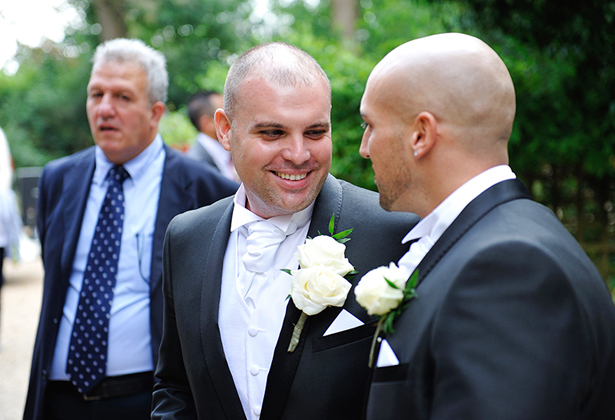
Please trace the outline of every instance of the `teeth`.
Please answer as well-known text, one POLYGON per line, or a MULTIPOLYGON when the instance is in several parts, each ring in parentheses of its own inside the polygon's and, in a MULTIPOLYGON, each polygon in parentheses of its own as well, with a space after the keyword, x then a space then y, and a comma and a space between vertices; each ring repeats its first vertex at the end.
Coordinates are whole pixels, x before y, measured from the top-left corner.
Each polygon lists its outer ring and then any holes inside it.
POLYGON ((281 173, 280 172, 276 172, 276 176, 277 175, 282 178, 285 179, 293 181, 297 180, 301 180, 305 178, 306 178, 307 174, 294 175, 281 173))

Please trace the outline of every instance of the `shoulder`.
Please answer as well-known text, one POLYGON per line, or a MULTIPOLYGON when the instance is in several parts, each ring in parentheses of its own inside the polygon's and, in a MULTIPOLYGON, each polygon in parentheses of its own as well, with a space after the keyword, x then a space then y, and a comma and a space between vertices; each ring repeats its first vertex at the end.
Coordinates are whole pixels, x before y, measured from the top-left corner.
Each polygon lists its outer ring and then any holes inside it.
POLYGON ((237 189, 239 185, 223 176, 214 168, 209 164, 188 157, 166 145, 165 147, 166 153, 165 170, 164 175, 186 184, 193 184, 199 189, 204 189, 213 194, 220 197, 225 197, 234 193, 237 189))
POLYGON ((69 156, 67 156, 48 162, 44 167, 41 174, 41 179, 45 182, 53 182, 63 178, 64 174, 76 168, 80 171, 80 176, 85 176, 83 172, 89 168, 93 170, 95 163, 95 148, 93 146, 69 156))
POLYGON ((72 168, 77 165, 94 163, 95 155, 95 147, 93 146, 88 148, 67 156, 48 162, 44 167, 43 171, 47 173, 63 172, 72 168))
POLYGON ((389 226, 393 229, 405 229, 406 234, 420 219, 416 214, 405 212, 390 212, 383 209, 380 205, 378 193, 354 185, 342 180, 337 180, 342 188, 342 200, 341 213, 343 217, 363 222, 367 221, 375 226, 389 226))
POLYGON ((174 217, 169 226, 168 231, 176 234, 188 231, 196 232, 206 227, 216 225, 227 211, 231 210, 234 196, 230 196, 219 200, 212 204, 182 213, 174 217))

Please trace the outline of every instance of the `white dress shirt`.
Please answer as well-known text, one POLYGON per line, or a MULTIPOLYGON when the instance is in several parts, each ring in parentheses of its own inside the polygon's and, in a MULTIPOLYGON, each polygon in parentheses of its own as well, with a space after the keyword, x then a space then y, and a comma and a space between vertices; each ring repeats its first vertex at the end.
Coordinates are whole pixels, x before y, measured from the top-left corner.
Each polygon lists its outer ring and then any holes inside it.
POLYGON ((416 239, 420 239, 411 245, 409 250, 399 261, 398 265, 407 269, 411 274, 435 243, 469 203, 490 187, 502 181, 517 178, 508 165, 501 165, 489 169, 469 180, 451 194, 413 228, 402 240, 403 244, 416 239))
MULTIPOLYGON (((107 376, 116 376, 153 370, 150 324, 150 274, 153 239, 164 163, 166 154, 161 136, 157 135, 154 141, 136 157, 123 165, 130 177, 124 181, 125 211, 117 279, 113 298, 109 328, 107 366, 107 376)), ((65 371, 69 344, 83 280, 83 276, 100 209, 108 187, 106 177, 113 164, 106 157, 100 148, 96 146, 96 166, 90 187, 74 260, 54 354, 50 380, 69 380, 65 371)))
POLYGON ((224 259, 219 315, 219 325, 224 352, 245 413, 248 420, 257 420, 260 416, 268 374, 270 370, 275 348, 285 315, 290 289, 291 277, 280 269, 294 269, 298 268, 297 247, 305 242, 313 209, 313 203, 307 208, 293 215, 273 217, 266 220, 285 232, 292 220, 299 227, 280 244, 272 266, 267 272, 268 287, 262 287, 254 307, 247 304, 239 290, 246 290, 243 283, 245 268, 242 261, 242 256, 246 251, 247 224, 261 218, 245 208, 246 198, 243 183, 235 195, 230 235, 224 259))

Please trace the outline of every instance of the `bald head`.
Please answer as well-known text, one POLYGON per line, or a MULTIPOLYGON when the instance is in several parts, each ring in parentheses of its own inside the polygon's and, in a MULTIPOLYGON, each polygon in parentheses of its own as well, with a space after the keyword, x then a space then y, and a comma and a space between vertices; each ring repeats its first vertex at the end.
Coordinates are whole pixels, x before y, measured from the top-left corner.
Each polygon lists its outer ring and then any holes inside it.
POLYGON ((367 124, 360 150, 362 156, 371 159, 380 195, 381 205, 388 210, 412 211, 422 216, 427 214, 456 189, 471 178, 494 166, 508 164, 507 142, 511 134, 515 111, 514 87, 506 66, 495 52, 481 40, 467 35, 451 33, 431 36, 405 43, 388 54, 374 69, 370 75, 361 103, 361 114, 367 124))
POLYGON ((400 46, 387 55, 374 69, 368 80, 368 89, 374 86, 385 102, 395 107, 391 110, 408 123, 423 110, 431 113, 440 123, 444 125, 459 143, 473 152, 497 153, 501 156, 506 151, 506 143, 510 137, 515 111, 515 96, 513 83, 506 66, 497 54, 484 42, 472 36, 455 33, 446 33, 427 37, 411 41, 400 46))

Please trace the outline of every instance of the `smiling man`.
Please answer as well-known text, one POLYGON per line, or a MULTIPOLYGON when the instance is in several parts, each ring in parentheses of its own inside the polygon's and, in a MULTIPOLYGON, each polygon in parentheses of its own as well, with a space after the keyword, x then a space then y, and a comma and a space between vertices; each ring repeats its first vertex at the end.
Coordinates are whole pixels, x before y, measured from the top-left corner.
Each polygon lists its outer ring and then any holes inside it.
POLYGON ((242 184, 234 198, 222 200, 214 205, 178 216, 169 226, 165 243, 163 280, 165 307, 164 331, 158 368, 152 419, 317 419, 354 420, 360 417, 367 387, 369 346, 376 327, 351 296, 342 307, 330 307, 308 318, 295 352, 287 352, 294 326, 302 314, 288 298, 292 278, 281 269, 297 269, 297 248, 308 238, 326 232, 333 215, 335 232, 353 228, 345 255, 359 273, 352 284, 373 267, 390 263, 391 253, 400 257, 408 248, 400 243, 403 231, 417 222, 416 215, 387 213, 378 206, 378 195, 336 179, 328 173, 331 163, 331 92, 328 78, 316 61, 302 50, 281 42, 259 45, 240 56, 232 65, 225 84, 224 107, 216 112, 217 133, 222 145, 230 151, 242 184))
POLYGON ((43 300, 24 419, 148 419, 150 414, 153 373, 162 331, 162 244, 166 227, 172 217, 184 211, 210 204, 235 192, 238 186, 217 173, 165 146, 158 132, 158 123, 164 111, 168 81, 164 56, 136 40, 117 39, 101 45, 96 51, 87 92, 86 110, 95 146, 48 164, 40 178, 37 219, 45 271, 43 300))

